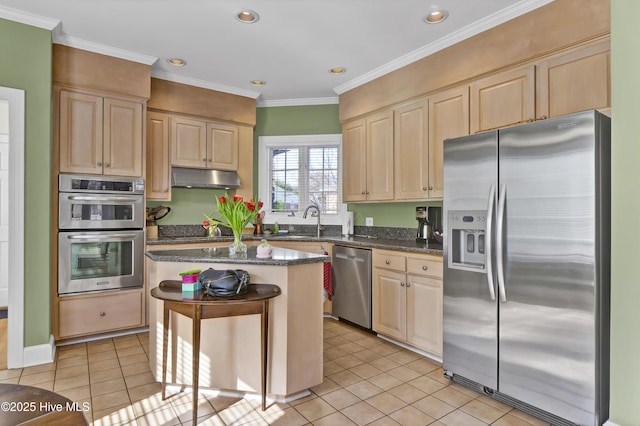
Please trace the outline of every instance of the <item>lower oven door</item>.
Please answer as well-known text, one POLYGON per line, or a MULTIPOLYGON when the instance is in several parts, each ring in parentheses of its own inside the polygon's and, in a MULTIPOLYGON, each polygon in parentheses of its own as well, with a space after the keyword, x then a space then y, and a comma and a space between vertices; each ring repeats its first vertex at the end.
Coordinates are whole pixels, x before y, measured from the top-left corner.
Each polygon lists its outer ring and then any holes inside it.
POLYGON ((62 296, 80 293, 136 287, 141 287, 143 283, 143 272, 144 230, 121 230, 112 231, 60 232, 58 238, 58 294, 62 296))

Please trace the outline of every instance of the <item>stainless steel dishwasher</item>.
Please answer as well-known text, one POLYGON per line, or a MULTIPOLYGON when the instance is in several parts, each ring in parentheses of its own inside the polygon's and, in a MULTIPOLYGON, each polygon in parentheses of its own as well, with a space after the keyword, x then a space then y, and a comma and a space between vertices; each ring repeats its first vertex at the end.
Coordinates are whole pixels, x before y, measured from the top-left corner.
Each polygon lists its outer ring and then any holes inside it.
POLYGON ((333 249, 332 261, 333 267, 333 302, 332 307, 334 316, 370 330, 372 325, 371 313, 372 273, 371 264, 372 254, 370 249, 365 249, 335 245, 333 249))

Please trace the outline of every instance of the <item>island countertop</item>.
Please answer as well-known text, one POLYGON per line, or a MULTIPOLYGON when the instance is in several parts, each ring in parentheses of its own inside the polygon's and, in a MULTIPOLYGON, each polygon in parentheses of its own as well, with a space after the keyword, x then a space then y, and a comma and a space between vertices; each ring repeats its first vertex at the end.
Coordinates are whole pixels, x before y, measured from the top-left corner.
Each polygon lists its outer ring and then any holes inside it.
POLYGON ((213 263, 242 264, 269 265, 278 265, 283 266, 322 262, 327 262, 331 260, 329 256, 325 255, 277 247, 273 247, 271 258, 262 258, 257 256, 257 247, 249 246, 246 255, 230 255, 228 247, 198 248, 146 251, 146 256, 154 261, 165 262, 213 263))

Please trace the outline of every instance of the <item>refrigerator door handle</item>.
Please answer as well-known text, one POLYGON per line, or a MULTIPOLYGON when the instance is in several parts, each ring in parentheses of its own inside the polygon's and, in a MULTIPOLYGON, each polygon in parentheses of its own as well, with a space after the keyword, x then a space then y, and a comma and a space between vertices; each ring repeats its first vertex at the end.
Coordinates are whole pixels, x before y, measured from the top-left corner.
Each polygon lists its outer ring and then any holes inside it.
POLYGON ((496 299, 495 294, 495 288, 493 276, 492 244, 493 226, 493 215, 495 199, 495 186, 491 184, 489 193, 487 211, 486 234, 485 242, 486 270, 488 284, 490 296, 492 301, 496 299))
POLYGON ((504 216, 506 200, 506 184, 501 184, 498 199, 498 205, 496 229, 496 262, 498 286, 501 302, 507 302, 504 281, 503 248, 503 242, 504 216))

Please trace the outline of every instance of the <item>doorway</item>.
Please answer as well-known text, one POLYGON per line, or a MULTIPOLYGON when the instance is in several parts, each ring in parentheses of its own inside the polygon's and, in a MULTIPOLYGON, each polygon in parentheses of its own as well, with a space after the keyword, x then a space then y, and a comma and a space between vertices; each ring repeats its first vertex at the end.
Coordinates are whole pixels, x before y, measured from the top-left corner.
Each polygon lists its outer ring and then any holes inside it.
POLYGON ((24 347, 24 313, 24 175, 24 91, 12 88, 0 87, 0 311, 0 369, 22 367, 24 347))

